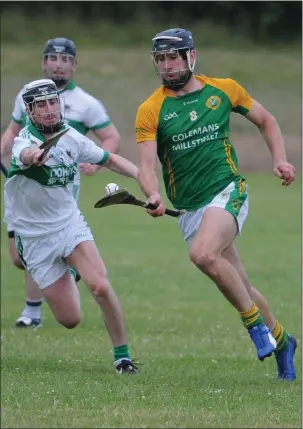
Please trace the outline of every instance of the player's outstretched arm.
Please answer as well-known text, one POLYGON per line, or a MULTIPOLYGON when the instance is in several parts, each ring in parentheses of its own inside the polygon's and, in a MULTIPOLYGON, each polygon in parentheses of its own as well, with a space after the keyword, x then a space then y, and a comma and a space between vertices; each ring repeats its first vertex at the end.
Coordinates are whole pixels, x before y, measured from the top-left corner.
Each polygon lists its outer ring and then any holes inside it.
POLYGON ((122 175, 137 179, 138 168, 132 163, 126 159, 116 154, 110 153, 97 146, 95 142, 84 136, 77 136, 81 138, 78 138, 77 140, 79 152, 76 160, 80 166, 82 162, 83 163, 87 163, 105 167, 122 175))
MULTIPOLYGON (((101 129, 93 130, 93 133, 98 137, 99 141, 99 146, 106 151, 112 153, 118 153, 120 148, 119 144, 120 142, 120 136, 117 130, 113 124, 106 127, 101 129)), ((99 165, 94 165, 87 163, 79 163, 79 170, 86 175, 90 176, 94 175, 98 171, 104 167, 99 165)))
POLYGON ((138 174, 138 170, 137 166, 133 164, 133 163, 117 154, 110 153, 107 161, 104 165, 105 167, 122 175, 136 179, 137 179, 138 174))
POLYGON ((295 180, 295 167, 291 164, 287 162, 287 159, 284 141, 280 128, 274 116, 267 111, 260 103, 254 100, 253 105, 249 112, 246 114, 246 118, 248 119, 258 127, 271 153, 273 161, 273 171, 275 175, 283 180, 283 185, 288 186, 295 180))

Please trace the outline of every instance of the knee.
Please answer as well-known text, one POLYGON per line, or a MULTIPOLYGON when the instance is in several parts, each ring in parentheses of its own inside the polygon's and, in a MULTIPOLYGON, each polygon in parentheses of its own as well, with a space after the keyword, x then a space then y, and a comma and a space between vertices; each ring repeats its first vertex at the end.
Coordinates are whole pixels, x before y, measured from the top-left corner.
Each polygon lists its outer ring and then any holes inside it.
POLYGON ((106 298, 108 294, 110 286, 109 283, 108 278, 105 276, 100 276, 90 283, 90 287, 92 295, 96 298, 106 298))
POLYGON ((207 272, 211 271, 217 259, 217 255, 212 250, 208 249, 202 247, 202 248, 198 249, 192 248, 190 251, 190 259, 196 266, 202 270, 202 271, 207 272))
POLYGON ((59 323, 63 326, 68 329, 72 329, 74 328, 80 323, 81 319, 80 314, 79 316, 75 316, 71 318, 63 320, 58 320, 59 323))

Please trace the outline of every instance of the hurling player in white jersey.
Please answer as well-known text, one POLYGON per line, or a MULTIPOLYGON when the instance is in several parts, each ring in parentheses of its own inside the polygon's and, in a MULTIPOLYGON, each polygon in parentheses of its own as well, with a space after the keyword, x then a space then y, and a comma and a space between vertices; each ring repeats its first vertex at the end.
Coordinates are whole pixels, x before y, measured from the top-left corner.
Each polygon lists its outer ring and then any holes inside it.
POLYGON ((136 179, 138 171, 136 166, 124 158, 98 147, 95 143, 73 128, 63 123, 59 96, 55 83, 50 79, 42 79, 26 84, 22 95, 30 121, 29 125, 22 129, 14 141, 11 165, 5 185, 5 222, 11 224, 15 233, 16 247, 21 260, 42 292, 43 296, 58 322, 70 330, 79 324, 81 315, 79 290, 68 268, 73 267, 80 275, 92 294, 100 308, 114 349, 114 362, 116 370, 120 373, 137 373, 137 368, 132 362, 129 351, 122 308, 108 278, 106 269, 94 241, 92 233, 69 188, 73 184, 78 163, 82 162, 97 165, 102 165, 120 174, 136 179), (46 154, 40 147, 44 141, 65 128, 69 129, 46 154))
MULTIPOLYGON (((99 140, 102 148, 116 154, 119 148, 120 136, 116 128, 112 123, 102 103, 76 85, 73 78, 77 63, 76 58, 76 47, 73 41, 63 38, 55 38, 47 41, 44 48, 41 66, 46 76, 54 81, 59 91, 62 107, 64 111, 64 121, 85 136, 90 130, 99 140)), ((42 295, 29 273, 26 273, 26 305, 16 323, 16 327, 26 327, 41 325, 41 313, 42 295)), ((11 153, 13 141, 23 127, 28 124, 29 120, 26 114, 21 90, 16 98, 11 122, 1 137, 1 159, 11 153)), ((80 187, 80 175, 79 170, 88 175, 93 174, 101 167, 85 163, 79 165, 72 189, 74 197, 78 199, 80 187)), ((8 223, 9 249, 12 261, 18 268, 23 269, 23 265, 16 251, 13 228, 8 223)))

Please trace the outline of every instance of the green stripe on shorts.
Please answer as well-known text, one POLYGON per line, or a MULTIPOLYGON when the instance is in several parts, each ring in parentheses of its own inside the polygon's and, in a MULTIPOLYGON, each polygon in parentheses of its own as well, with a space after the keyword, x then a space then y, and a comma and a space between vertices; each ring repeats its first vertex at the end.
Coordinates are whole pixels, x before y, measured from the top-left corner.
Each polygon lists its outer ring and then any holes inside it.
POLYGON ((226 210, 232 214, 235 218, 238 218, 240 211, 248 196, 247 191, 246 181, 243 179, 239 179, 239 180, 232 182, 235 184, 235 188, 231 193, 228 201, 225 207, 225 211, 226 210))
POLYGON ((80 185, 75 185, 74 183, 73 188, 73 195, 74 199, 78 202, 80 190, 80 185))

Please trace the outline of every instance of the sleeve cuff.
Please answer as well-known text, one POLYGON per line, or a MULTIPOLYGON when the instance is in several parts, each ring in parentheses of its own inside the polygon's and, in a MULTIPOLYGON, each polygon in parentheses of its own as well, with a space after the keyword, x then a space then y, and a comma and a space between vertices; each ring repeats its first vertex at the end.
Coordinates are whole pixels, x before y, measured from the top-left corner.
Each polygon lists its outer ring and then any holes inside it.
POLYGON ((108 126, 112 123, 111 120, 109 120, 105 122, 104 123, 95 125, 89 128, 89 129, 93 131, 96 130, 104 128, 108 126))
POLYGON ((12 120, 16 123, 21 125, 22 124, 22 120, 20 120, 16 119, 13 115, 12 118, 12 120))
POLYGON ((97 162, 96 165, 102 165, 108 161, 110 156, 110 153, 106 151, 104 151, 104 154, 102 159, 100 160, 102 161, 97 162))
POLYGON ((236 113, 238 113, 245 116, 245 115, 251 110, 242 106, 238 106, 236 107, 232 110, 236 113))

